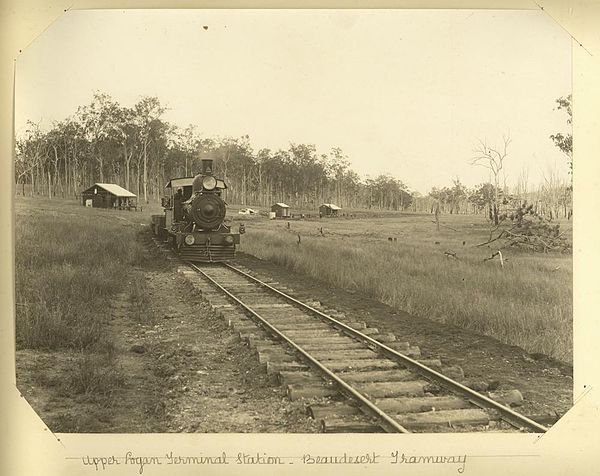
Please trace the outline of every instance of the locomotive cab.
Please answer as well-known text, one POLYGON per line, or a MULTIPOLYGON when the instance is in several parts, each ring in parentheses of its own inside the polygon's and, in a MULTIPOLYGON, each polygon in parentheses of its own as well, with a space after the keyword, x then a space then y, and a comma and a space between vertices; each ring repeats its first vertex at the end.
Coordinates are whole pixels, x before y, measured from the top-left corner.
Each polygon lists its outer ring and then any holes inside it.
POLYGON ((153 229, 155 233, 169 239, 177 253, 184 259, 192 261, 202 261, 206 262, 225 261, 235 256, 235 246, 240 243, 240 234, 231 233, 230 228, 224 223, 226 211, 226 204, 220 195, 227 187, 223 180, 215 178, 212 171, 212 160, 205 158, 202 162, 202 173, 192 177, 183 177, 170 180, 165 187, 165 196, 162 200, 162 205, 165 211, 164 215, 153 216, 153 229))
POLYGON ((165 216, 166 220, 164 228, 171 229, 174 223, 182 221, 182 217, 180 214, 181 204, 185 201, 190 199, 192 195, 192 185, 194 177, 184 177, 170 180, 165 187, 165 196, 161 199, 162 205, 165 210, 165 216))

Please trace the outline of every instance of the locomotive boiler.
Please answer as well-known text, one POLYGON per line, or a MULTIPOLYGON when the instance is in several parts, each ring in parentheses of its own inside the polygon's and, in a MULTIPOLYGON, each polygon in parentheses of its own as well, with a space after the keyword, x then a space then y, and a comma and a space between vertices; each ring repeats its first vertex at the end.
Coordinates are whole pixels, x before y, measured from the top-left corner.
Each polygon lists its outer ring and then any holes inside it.
POLYGON ((235 255, 236 245, 240 243, 240 234, 231 232, 230 227, 225 224, 226 204, 222 197, 222 193, 227 187, 223 180, 216 178, 213 173, 213 159, 202 159, 202 172, 196 176, 171 179, 165 187, 165 197, 161 200, 165 215, 152 215, 152 227, 154 234, 170 241, 175 251, 185 260, 207 262, 218 262, 232 259, 235 255))

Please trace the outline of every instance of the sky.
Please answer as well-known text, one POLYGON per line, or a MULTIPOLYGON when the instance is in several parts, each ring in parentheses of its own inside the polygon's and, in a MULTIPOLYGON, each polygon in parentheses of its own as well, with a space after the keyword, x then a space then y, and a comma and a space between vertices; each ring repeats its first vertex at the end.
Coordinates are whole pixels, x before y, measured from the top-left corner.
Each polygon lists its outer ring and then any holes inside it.
POLYGON ((79 105, 90 104, 94 90, 107 93, 125 106, 131 106, 143 96, 157 96, 169 109, 163 118, 182 127, 193 123, 204 137, 249 135, 255 150, 287 148, 290 142, 315 144, 320 154, 340 146, 360 176, 388 173, 402 180, 412 190, 425 194, 433 187, 450 186, 456 177, 469 187, 490 180, 487 170, 470 164, 479 140, 501 147, 503 136, 511 136, 505 167, 507 184, 514 184, 524 170, 532 187, 554 172, 568 181, 567 160, 548 137, 555 132, 569 132, 566 113, 556 110, 556 99, 571 93, 571 41, 569 35, 542 11, 438 10, 159 10, 68 11, 27 47, 17 59, 15 111, 15 129, 18 137, 28 119, 40 123, 44 129, 74 113, 79 105))

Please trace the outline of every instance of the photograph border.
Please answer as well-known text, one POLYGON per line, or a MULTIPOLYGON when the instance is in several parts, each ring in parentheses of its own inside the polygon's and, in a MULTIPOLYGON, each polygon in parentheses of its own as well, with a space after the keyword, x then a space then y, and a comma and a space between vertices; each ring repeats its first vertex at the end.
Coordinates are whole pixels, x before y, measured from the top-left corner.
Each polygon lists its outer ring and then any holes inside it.
POLYGON ((181 455, 218 455, 224 451, 231 457, 239 452, 278 455, 289 459, 286 467, 267 467, 258 465, 196 466, 146 466, 142 474, 227 474, 304 473, 312 471, 322 474, 335 472, 383 474, 405 472, 411 474, 461 474, 459 465, 423 465, 406 468, 384 463, 376 465, 322 465, 308 468, 298 460, 304 454, 367 454, 378 452, 388 458, 395 451, 416 454, 468 455, 463 474, 538 474, 591 474, 594 469, 600 403, 597 360, 600 325, 595 317, 600 299, 596 283, 599 260, 597 212, 600 208, 597 185, 600 174, 600 161, 595 157, 600 149, 599 125, 600 43, 600 5, 574 1, 535 2, 531 1, 445 1, 350 2, 332 1, 292 2, 207 2, 81 1, 77 2, 30 0, 24 2, 5 0, 1 6, 3 27, 7 39, 2 46, 2 155, 0 231, 2 281, 0 296, 4 305, 0 331, 4 351, 0 360, 0 374, 3 380, 0 408, 9 427, 2 435, 4 452, 0 467, 8 469, 2 474, 86 474, 101 472, 108 474, 139 474, 139 467, 122 465, 106 466, 104 472, 82 462, 85 456, 122 457, 129 451, 136 456, 153 456, 176 450, 181 455), (541 9, 573 37, 574 185, 574 348, 574 406, 546 435, 466 434, 375 435, 211 434, 54 434, 41 421, 15 387, 14 296, 14 220, 13 139, 15 57, 67 10, 110 8, 161 8, 171 8, 370 8, 443 8, 525 10, 541 9))

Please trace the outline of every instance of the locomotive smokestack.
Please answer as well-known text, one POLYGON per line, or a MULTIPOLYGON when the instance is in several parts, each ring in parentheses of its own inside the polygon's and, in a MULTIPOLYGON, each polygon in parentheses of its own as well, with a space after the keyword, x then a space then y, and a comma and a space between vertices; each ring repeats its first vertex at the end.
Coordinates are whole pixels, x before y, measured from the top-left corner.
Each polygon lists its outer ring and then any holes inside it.
POLYGON ((200 172, 204 175, 213 175, 213 159, 203 159, 201 160, 202 164, 202 172, 200 172))

